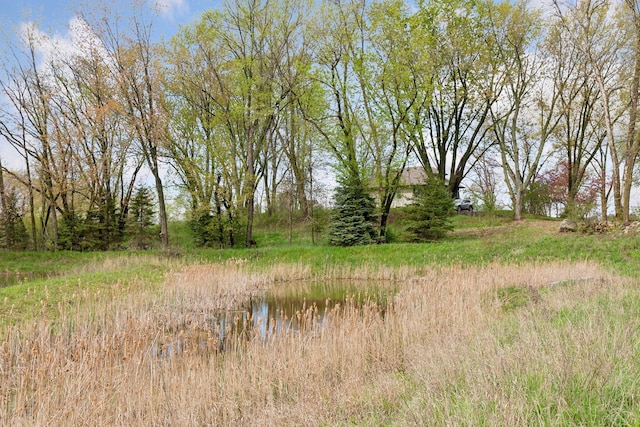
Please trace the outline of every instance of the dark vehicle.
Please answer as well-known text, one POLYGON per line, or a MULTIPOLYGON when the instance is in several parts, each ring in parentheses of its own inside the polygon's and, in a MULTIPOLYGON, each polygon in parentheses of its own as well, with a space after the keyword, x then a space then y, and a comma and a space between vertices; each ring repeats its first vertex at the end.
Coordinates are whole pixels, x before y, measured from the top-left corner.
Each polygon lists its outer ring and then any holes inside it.
POLYGON ((459 213, 464 212, 468 212, 471 214, 475 213, 474 212, 474 208, 472 202, 468 199, 455 199, 454 203, 455 205, 456 211, 459 213))

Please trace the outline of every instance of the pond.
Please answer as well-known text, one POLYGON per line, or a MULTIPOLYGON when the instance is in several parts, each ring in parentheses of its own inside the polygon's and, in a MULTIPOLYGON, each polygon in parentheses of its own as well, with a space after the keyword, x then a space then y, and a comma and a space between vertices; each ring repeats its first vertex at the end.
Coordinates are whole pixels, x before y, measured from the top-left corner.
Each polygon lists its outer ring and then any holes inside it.
POLYGON ((302 333, 321 334, 330 328, 332 322, 340 321, 340 316, 345 307, 361 310, 366 303, 368 307, 372 305, 384 316, 384 302, 378 303, 350 298, 341 300, 295 297, 281 297, 267 296, 251 301, 242 309, 219 312, 209 324, 209 330, 165 340, 164 344, 156 343, 151 350, 152 357, 171 357, 187 351, 194 351, 203 353, 227 351, 240 351, 250 339, 260 339, 264 344, 274 337, 302 333))
POLYGON ((259 333, 260 338, 264 341, 278 333, 287 332, 297 332, 301 330, 311 330, 316 331, 322 329, 327 322, 327 317, 329 313, 344 301, 334 301, 330 299, 312 299, 288 297, 281 298, 267 297, 268 298, 251 301, 250 311, 234 312, 223 313, 219 319, 219 326, 222 340, 230 326, 232 330, 240 328, 245 329, 249 326, 259 333))

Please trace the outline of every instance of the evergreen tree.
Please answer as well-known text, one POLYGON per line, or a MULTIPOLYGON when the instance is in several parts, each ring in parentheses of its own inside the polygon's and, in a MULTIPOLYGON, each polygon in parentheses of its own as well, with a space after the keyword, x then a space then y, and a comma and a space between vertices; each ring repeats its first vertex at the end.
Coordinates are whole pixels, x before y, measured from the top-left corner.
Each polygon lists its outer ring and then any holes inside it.
POLYGON ((416 187, 416 194, 414 202, 408 209, 408 221, 409 225, 407 229, 411 236, 412 240, 417 241, 434 240, 442 237, 449 231, 454 229, 450 219, 455 213, 453 201, 447 188, 442 181, 437 176, 432 176, 427 181, 425 187, 416 187))
POLYGON ((132 248, 141 249, 149 248, 153 242, 155 232, 154 227, 154 218, 156 213, 153 207, 154 203, 153 196, 149 187, 142 186, 137 189, 131 202, 127 224, 127 232, 132 248))
POLYGON ((94 250, 106 250, 115 247, 121 243, 122 236, 118 228, 118 224, 116 219, 117 215, 115 203, 112 197, 104 197, 97 208, 89 210, 86 214, 86 220, 83 226, 82 234, 83 242, 87 249, 94 250))
POLYGON ((116 208, 113 199, 111 198, 102 201, 99 206, 87 210, 84 215, 78 213, 73 209, 62 212, 62 217, 59 223, 59 230, 58 243, 60 248, 67 250, 94 251, 99 250, 103 251, 115 247, 121 243, 122 239, 122 233, 119 228, 116 219, 116 208))
POLYGON ((24 224, 19 194, 17 193, 15 189, 11 189, 8 193, 5 193, 5 207, 6 211, 2 213, 2 219, 3 223, 0 232, 0 238, 1 246, 10 250, 24 250, 28 248, 29 238, 26 228, 24 224))
POLYGON ((82 241, 83 219, 73 210, 68 210, 63 213, 59 223, 58 242, 60 248, 66 250, 80 250, 83 248, 82 241))
POLYGON ((219 213, 214 213, 206 209, 198 209, 191 213, 192 217, 189 223, 190 228, 193 234, 194 242, 197 247, 218 247, 233 246, 232 240, 229 236, 237 232, 241 232, 241 230, 235 230, 230 234, 225 232, 234 227, 233 221, 219 213))
POLYGON ((367 194, 361 182, 354 180, 341 182, 336 191, 335 198, 336 206, 331 216, 331 224, 329 230, 329 244, 336 246, 345 246, 364 245, 375 242, 375 231, 371 221, 374 211, 375 203, 369 194, 367 194))

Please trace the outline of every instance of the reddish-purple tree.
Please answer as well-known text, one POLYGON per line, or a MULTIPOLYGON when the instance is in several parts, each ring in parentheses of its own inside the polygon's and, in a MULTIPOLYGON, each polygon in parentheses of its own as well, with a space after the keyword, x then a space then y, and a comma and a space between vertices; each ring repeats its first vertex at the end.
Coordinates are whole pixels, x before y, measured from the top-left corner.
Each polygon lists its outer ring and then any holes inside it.
POLYGON ((563 215, 585 216, 594 208, 602 183, 602 178, 589 171, 584 171, 582 181, 569 186, 569 168, 566 161, 561 161, 553 168, 548 170, 539 176, 537 181, 543 184, 548 194, 550 203, 555 206, 557 211, 563 215))

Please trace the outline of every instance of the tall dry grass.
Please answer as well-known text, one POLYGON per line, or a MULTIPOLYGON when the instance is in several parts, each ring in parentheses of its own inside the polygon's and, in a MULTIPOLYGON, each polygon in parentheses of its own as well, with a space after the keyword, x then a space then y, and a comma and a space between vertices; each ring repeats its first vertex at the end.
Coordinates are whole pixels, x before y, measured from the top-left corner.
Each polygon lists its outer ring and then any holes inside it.
POLYGON ((8 328, 0 347, 0 424, 21 426, 80 425, 240 425, 263 426, 310 425, 538 425, 561 424, 590 416, 590 409, 572 415, 576 404, 588 405, 593 393, 610 390, 612 399, 593 402, 596 407, 628 421, 639 397, 632 386, 638 374, 638 328, 623 319, 639 306, 625 305, 636 288, 592 265, 556 263, 509 266, 495 264, 471 268, 452 267, 392 270, 363 268, 356 271, 329 268, 322 276, 328 280, 351 278, 363 287, 380 278, 397 292, 382 312, 376 304, 348 303, 328 314, 329 328, 272 335, 266 342, 248 333, 236 351, 220 352, 212 322, 218 312, 239 307, 262 292, 298 286, 301 279, 316 279, 303 267, 276 266, 269 273, 248 273, 240 260, 224 264, 191 266, 168 276, 163 293, 139 293, 127 301, 109 299, 88 308, 61 308, 55 321, 44 315, 27 328, 8 328), (510 304, 510 297, 518 298, 518 304, 510 304))

